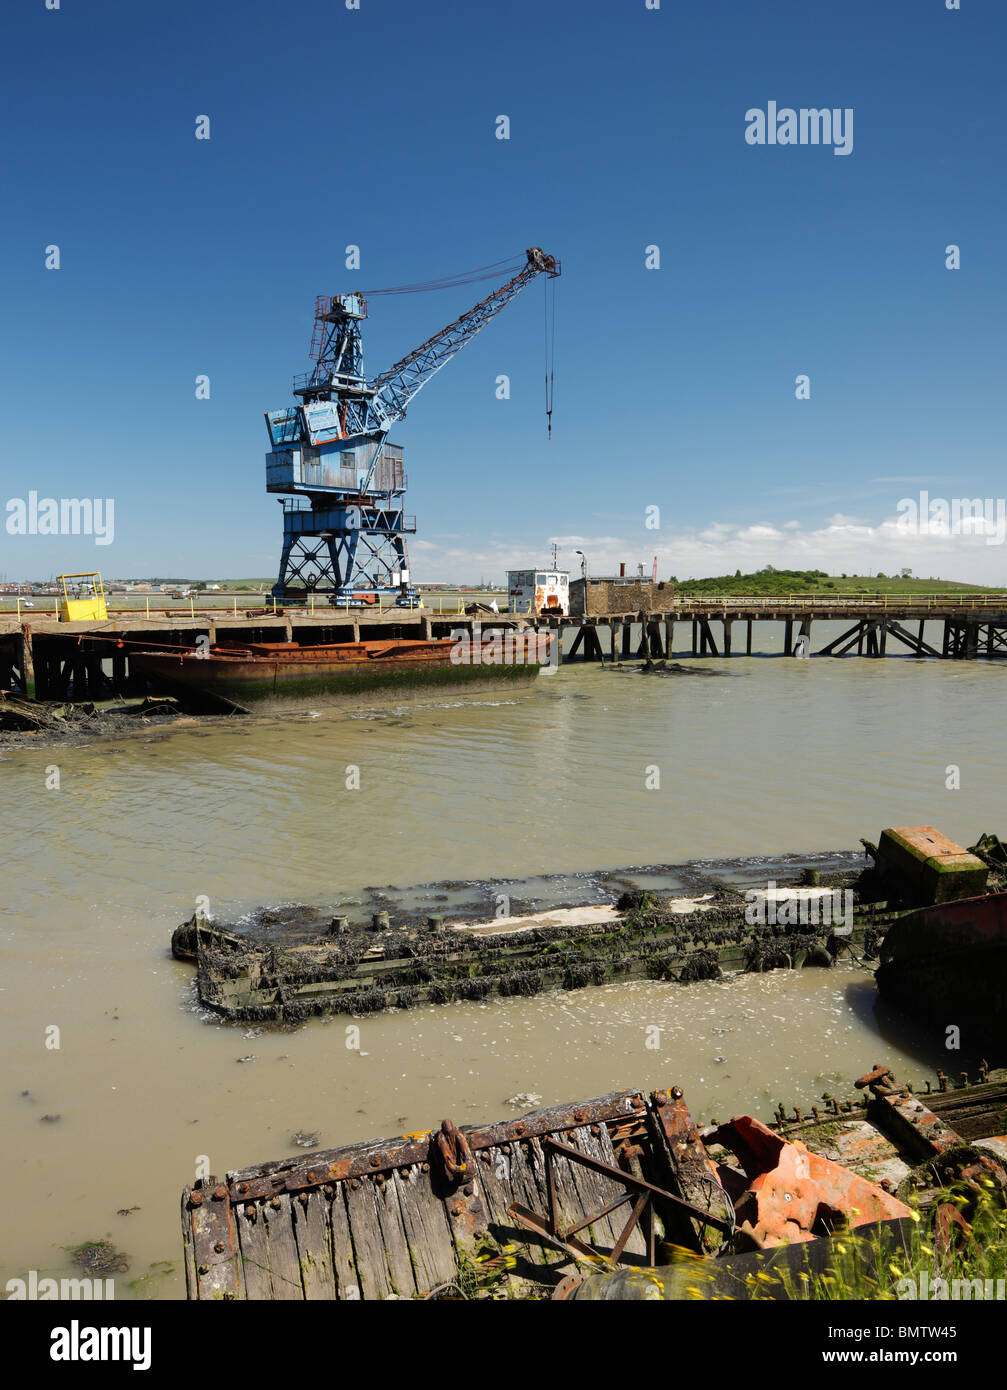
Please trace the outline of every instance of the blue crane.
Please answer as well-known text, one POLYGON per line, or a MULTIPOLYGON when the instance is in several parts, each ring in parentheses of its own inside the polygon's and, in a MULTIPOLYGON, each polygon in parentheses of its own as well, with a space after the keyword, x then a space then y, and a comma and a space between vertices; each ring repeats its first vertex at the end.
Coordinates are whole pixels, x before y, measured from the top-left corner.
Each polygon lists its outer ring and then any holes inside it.
MULTIPOLYGON (((562 272, 558 261, 538 248, 530 248, 520 269, 496 290, 370 382, 364 374, 361 324, 368 314, 363 292, 317 297, 310 372, 294 380, 294 393, 300 403, 264 414, 272 448, 266 455, 266 491, 283 495, 284 535, 279 577, 271 592, 283 601, 302 599, 308 593, 324 594, 334 605, 373 603, 383 594, 396 594, 398 603, 409 604, 418 596, 411 583, 406 536, 415 530, 415 519, 404 516, 406 482, 402 448, 386 439, 422 387, 523 289, 542 274, 554 279, 562 272)), ((502 275, 498 264, 470 274, 379 293, 398 293, 447 287, 502 275)))

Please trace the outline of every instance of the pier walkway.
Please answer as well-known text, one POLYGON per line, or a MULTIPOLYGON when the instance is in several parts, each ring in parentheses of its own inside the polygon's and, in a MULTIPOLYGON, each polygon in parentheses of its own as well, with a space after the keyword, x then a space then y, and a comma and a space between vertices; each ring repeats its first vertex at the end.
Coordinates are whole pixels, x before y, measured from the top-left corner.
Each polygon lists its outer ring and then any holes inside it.
POLYGON ((469 615, 434 608, 325 607, 319 602, 303 607, 240 608, 236 606, 110 610, 108 620, 64 622, 52 610, 23 606, 0 613, 0 686, 49 699, 100 699, 134 692, 128 668, 132 644, 192 647, 203 637, 212 645, 293 640, 308 644, 395 638, 439 639, 480 625, 484 634, 503 628, 558 631, 562 638, 563 660, 616 661, 753 654, 753 625, 770 623, 783 625, 783 657, 855 655, 874 658, 896 653, 924 658, 964 660, 1007 657, 1007 594, 913 596, 682 597, 658 611, 555 616, 482 612, 469 615), (843 623, 843 631, 816 649, 812 637, 815 622, 843 623), (927 625, 940 625, 939 639, 927 632, 927 625))

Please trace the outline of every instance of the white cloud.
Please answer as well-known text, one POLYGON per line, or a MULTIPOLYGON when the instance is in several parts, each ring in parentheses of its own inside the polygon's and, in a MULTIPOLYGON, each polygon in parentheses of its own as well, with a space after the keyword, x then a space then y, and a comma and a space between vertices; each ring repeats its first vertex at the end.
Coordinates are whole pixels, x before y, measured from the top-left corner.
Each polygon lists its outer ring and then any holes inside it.
POLYGON ((625 536, 553 536, 543 540, 489 538, 477 548, 414 543, 424 556, 418 582, 422 583, 423 573, 452 582, 463 582, 484 575, 501 581, 506 570, 546 562, 553 542, 559 547, 559 565, 576 573, 581 563, 573 551, 584 550, 591 574, 617 574, 622 562, 632 574, 641 562, 648 574, 656 553, 659 577, 675 574, 680 578, 753 571, 770 564, 780 569, 822 569, 834 574, 893 572, 910 566, 915 574, 987 584, 1007 583, 1007 546, 988 545, 980 527, 975 535, 910 534, 892 517, 873 522, 837 512, 815 528, 792 520, 778 527, 762 521, 745 524, 712 521, 701 530, 638 530, 625 536))

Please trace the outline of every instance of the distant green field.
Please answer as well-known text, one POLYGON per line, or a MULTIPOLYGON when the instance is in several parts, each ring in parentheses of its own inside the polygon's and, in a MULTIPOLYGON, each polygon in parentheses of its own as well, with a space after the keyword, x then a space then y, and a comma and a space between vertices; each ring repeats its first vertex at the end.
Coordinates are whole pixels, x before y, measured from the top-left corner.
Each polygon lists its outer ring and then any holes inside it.
POLYGON ((726 575, 674 582, 677 594, 701 594, 760 596, 811 595, 886 595, 901 596, 935 594, 976 594, 1001 592, 1004 586, 993 587, 931 578, 903 578, 883 576, 843 575, 831 576, 822 571, 764 570, 755 573, 726 575))

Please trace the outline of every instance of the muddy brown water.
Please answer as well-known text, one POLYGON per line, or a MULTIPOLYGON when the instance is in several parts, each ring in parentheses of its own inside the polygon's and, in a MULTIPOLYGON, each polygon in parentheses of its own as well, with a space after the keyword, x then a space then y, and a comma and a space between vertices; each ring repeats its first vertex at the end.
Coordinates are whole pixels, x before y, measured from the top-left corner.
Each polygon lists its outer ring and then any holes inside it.
MULTIPOLYGON (((888 824, 933 823, 968 844, 984 829, 1007 831, 1003 791, 1007 760, 995 713, 1005 671, 993 663, 777 661, 736 658, 695 664, 720 673, 705 679, 656 678, 594 668, 565 668, 525 691, 344 711, 319 704, 265 711, 249 721, 204 722, 74 749, 19 749, 0 755, 5 859, 0 954, 4 1086, 0 1092, 0 1154, 11 1193, 0 1239, 0 1285, 33 1269, 58 1276, 76 1272, 63 1247, 105 1238, 130 1255, 130 1272, 115 1276, 117 1296, 183 1296, 177 1196, 204 1157, 213 1172, 299 1152, 290 1136, 315 1133, 323 1147, 430 1127, 447 1114, 462 1123, 514 1114, 506 1098, 530 1091, 549 1104, 627 1086, 682 1085, 696 1113, 707 1119, 747 1110, 769 1119, 777 1100, 808 1103, 826 1089, 841 1090, 879 1059, 916 1081, 950 1059, 939 1036, 876 1010, 872 977, 858 968, 776 973, 682 987, 649 982, 307 1024, 292 1032, 258 1032, 208 1022, 196 1008, 191 970, 168 955, 169 933, 205 896, 215 917, 231 919, 260 905, 300 902, 336 909, 382 888, 393 905, 428 906, 409 886, 438 883, 446 901, 502 891, 542 908, 551 905, 536 875, 568 875, 571 895, 593 869, 856 847, 888 824), (948 766, 959 768, 961 791, 948 790, 948 766)), ((772 876, 768 862, 737 871, 745 881, 772 876)))

